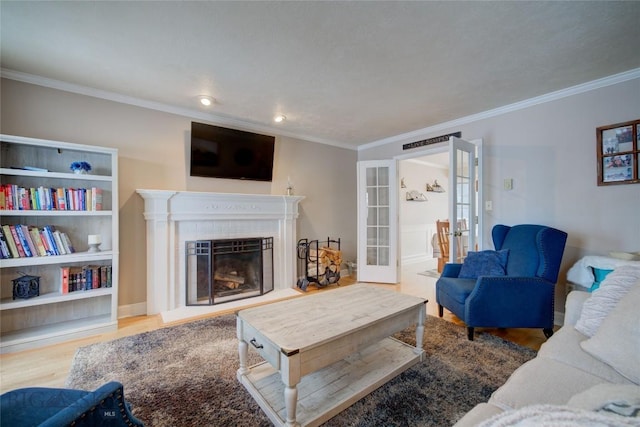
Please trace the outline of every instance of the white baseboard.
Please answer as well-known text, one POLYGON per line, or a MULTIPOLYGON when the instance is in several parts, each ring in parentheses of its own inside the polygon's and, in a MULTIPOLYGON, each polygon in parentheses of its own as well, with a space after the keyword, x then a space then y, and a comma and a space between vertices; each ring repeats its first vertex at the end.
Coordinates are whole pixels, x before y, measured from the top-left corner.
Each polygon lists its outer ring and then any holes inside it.
POLYGON ((123 318, 144 315, 146 315, 147 310, 147 306, 146 302, 141 302, 143 303, 138 303, 126 305, 118 306, 118 318, 123 318))

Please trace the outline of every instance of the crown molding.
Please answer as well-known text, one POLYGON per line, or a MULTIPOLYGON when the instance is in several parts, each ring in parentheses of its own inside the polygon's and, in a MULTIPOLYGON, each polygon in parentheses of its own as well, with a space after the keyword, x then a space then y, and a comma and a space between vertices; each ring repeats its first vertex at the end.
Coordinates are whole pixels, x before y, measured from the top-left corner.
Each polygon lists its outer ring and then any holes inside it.
POLYGON ((261 123, 237 119, 222 115, 207 113, 193 109, 185 108, 143 99, 71 83, 8 69, 2 68, 0 74, 3 78, 68 92, 115 102, 187 117, 212 122, 218 125, 236 127, 245 130, 292 138, 336 147, 356 151, 355 147, 336 141, 324 139, 292 132, 285 131, 261 123))
POLYGON ((209 121, 219 125, 238 127, 242 129, 308 141, 332 146, 349 150, 361 151, 389 144, 420 139, 434 133, 474 122, 501 115, 586 92, 631 80, 640 78, 640 68, 635 69, 560 90, 483 112, 467 116, 420 129, 360 145, 356 148, 344 143, 286 131, 259 123, 200 111, 147 100, 48 78, 18 71, 2 68, 0 74, 4 78, 101 99, 201 120, 209 121))
POLYGON ((431 134, 474 122, 520 110, 541 104, 553 101, 631 80, 640 78, 640 68, 636 68, 628 71, 556 91, 546 94, 483 112, 467 116, 414 131, 375 141, 358 146, 358 151, 361 151, 384 145, 401 142, 405 142, 422 139, 431 134))

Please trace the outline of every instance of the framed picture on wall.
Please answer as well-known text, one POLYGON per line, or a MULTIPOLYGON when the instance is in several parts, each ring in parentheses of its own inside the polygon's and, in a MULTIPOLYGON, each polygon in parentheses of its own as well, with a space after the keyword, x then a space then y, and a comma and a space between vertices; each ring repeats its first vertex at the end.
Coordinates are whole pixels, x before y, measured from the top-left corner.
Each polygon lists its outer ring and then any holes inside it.
POLYGON ((634 121, 599 127, 597 129, 597 141, 598 185, 610 185, 621 184, 640 183, 640 119, 634 121))

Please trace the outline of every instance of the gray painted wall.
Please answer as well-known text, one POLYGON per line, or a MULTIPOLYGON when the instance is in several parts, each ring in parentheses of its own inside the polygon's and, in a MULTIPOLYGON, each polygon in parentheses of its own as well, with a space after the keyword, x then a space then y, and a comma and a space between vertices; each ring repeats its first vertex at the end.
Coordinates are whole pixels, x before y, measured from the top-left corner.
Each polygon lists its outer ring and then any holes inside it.
MULTIPOLYGON (((413 138, 413 141, 457 131, 467 140, 483 139, 485 172, 484 177, 485 200, 493 200, 493 210, 485 214, 484 243, 486 248, 491 248, 490 231, 494 224, 540 223, 559 228, 569 234, 559 283, 565 283, 567 269, 584 255, 606 255, 611 251, 640 251, 640 184, 619 185, 602 187, 597 186, 596 127, 640 119, 640 79, 635 79, 529 107, 413 138), (513 190, 504 190, 502 181, 507 178, 513 178, 513 190)), ((409 141, 400 141, 359 151, 359 160, 388 159, 407 154, 401 145, 409 141)), ((564 294, 560 285, 557 293, 557 310, 564 306, 564 294)))
MULTIPOLYGON (((565 271, 579 258, 588 254, 607 254, 610 250, 640 251, 640 185, 596 186, 596 127, 640 118, 640 79, 633 80, 594 90, 413 138, 362 150, 358 152, 287 138, 277 138, 273 183, 267 183, 191 178, 187 171, 189 118, 2 79, 1 133, 112 147, 120 149, 121 285, 119 305, 140 303, 145 301, 145 225, 142 217, 143 203, 134 189, 143 188, 270 194, 284 194, 288 176, 292 180, 296 194, 308 197, 302 202, 298 237, 321 238, 327 235, 341 237, 346 259, 356 259, 356 160, 388 159, 407 154, 402 149, 402 143, 460 130, 466 140, 484 139, 485 186, 486 200, 493 200, 493 210, 485 216, 485 247, 491 247, 489 231, 494 224, 543 223, 568 231, 569 237, 560 282, 565 280, 565 271), (504 178, 513 178, 514 190, 504 190, 502 184, 504 178)), ((557 304, 563 304, 564 292, 558 292, 557 304)))
POLYGON ((7 134, 118 148, 119 152, 120 245, 120 283, 119 306, 128 306, 146 302, 146 235, 143 214, 143 200, 135 193, 136 189, 161 189, 256 194, 285 194, 288 177, 293 182, 295 194, 307 197, 301 202, 297 238, 322 239, 328 236, 342 238, 345 260, 354 260, 356 252, 356 151, 277 136, 274 164, 274 177, 272 183, 190 177, 187 165, 191 122, 190 118, 70 93, 11 80, 3 79, 1 83, 1 132, 7 134))

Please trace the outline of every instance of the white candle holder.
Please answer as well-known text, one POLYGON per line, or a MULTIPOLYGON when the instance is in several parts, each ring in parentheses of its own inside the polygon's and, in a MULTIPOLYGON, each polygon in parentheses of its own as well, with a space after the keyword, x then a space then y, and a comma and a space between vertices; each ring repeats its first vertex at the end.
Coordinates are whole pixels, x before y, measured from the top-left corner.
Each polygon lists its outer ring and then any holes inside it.
POLYGON ((101 239, 101 235, 88 235, 88 243, 89 247, 88 252, 100 252, 100 248, 99 247, 102 242, 101 239))

